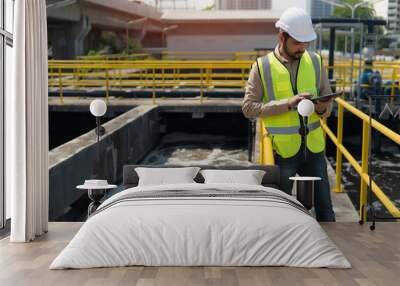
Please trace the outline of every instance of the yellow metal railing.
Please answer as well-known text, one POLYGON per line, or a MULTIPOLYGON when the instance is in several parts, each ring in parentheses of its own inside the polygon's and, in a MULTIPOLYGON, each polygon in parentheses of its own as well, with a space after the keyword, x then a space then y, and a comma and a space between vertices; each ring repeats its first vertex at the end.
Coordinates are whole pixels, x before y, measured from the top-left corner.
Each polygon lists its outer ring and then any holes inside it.
MULTIPOLYGON (((342 158, 345 157, 360 176, 361 183, 360 186, 360 221, 365 223, 366 215, 367 193, 370 179, 368 174, 369 138, 369 117, 365 114, 341 98, 335 99, 338 104, 337 134, 335 135, 326 123, 326 120, 321 120, 321 124, 324 131, 336 146, 336 185, 332 191, 342 192, 342 158), (363 121, 361 152, 362 150, 361 166, 350 152, 346 148, 343 144, 343 128, 344 110, 348 111, 363 121)), ((260 147, 259 160, 260 164, 274 164, 274 159, 271 140, 267 135, 263 122, 259 118, 259 141, 260 147)), ((400 217, 400 211, 374 180, 371 179, 372 185, 371 190, 392 216, 396 217, 400 217)), ((400 144, 400 135, 391 130, 374 119, 372 121, 372 128, 377 130, 395 143, 400 144)))
MULTIPOLYGON (((76 59, 83 60, 141 60, 154 59, 161 55, 161 59, 166 60, 222 60, 220 59, 229 60, 253 60, 270 52, 269 50, 260 50, 258 51, 165 51, 149 53, 151 52, 140 52, 125 54, 127 53, 113 54, 104 54, 80 56, 76 59)), ((343 64, 350 65, 352 59, 345 57, 335 57, 335 64, 343 64)), ((394 61, 374 61, 374 65, 400 64, 399 59, 394 61)), ((358 69, 358 59, 355 59, 354 66, 358 69)), ((327 56, 323 56, 324 62, 328 62, 327 56)))
POLYGON ((175 88, 200 88, 200 100, 203 101, 203 94, 204 90, 211 90, 215 88, 229 88, 244 89, 252 62, 248 61, 134 61, 49 61, 49 88, 56 88, 60 94, 61 100, 65 90, 78 90, 95 88, 100 89, 104 89, 107 100, 111 90, 121 90, 122 88, 151 89, 153 93, 153 99, 154 103, 157 89, 175 88))
POLYGON ((242 60, 250 60, 254 61, 259 57, 264 55, 269 52, 266 50, 261 51, 238 51, 234 52, 224 51, 217 52, 213 51, 214 52, 202 51, 191 51, 193 52, 185 51, 162 51, 162 60, 172 60, 170 59, 178 60, 235 60, 233 61, 242 60))
MULTIPOLYGON (((239 60, 253 60, 270 52, 270 50, 260 50, 258 51, 164 51, 149 53, 151 52, 140 52, 125 54, 127 53, 113 54, 103 54, 80 56, 77 57, 78 60, 136 60, 155 59, 161 56, 161 59, 166 60, 239 60)), ((342 64, 350 66, 351 62, 351 58, 339 57, 335 57, 335 65, 338 65, 342 64)), ((390 61, 375 60, 373 65, 385 65, 400 64, 400 60, 390 61)), ((353 62, 355 69, 358 69, 358 58, 353 62)), ((323 61, 328 64, 328 57, 323 55, 323 61)))
MULTIPOLYGON (((338 63, 333 66, 325 65, 326 71, 333 70, 333 77, 336 82, 331 86, 337 88, 344 90, 349 90, 350 87, 356 88, 356 84, 351 82, 351 74, 353 73, 352 81, 358 81, 359 75, 359 67, 355 64, 351 70, 351 63, 338 63)), ((394 95, 396 88, 399 88, 399 82, 395 82, 400 80, 400 64, 396 63, 391 64, 378 62, 372 66, 372 70, 379 71, 384 81, 391 81, 387 84, 382 84, 382 87, 387 88, 391 88, 392 95, 394 95)), ((370 85, 366 84, 361 84, 360 87, 371 87, 370 85)), ((363 72, 365 67, 363 64, 360 71, 363 72)))
MULTIPOLYGON (((213 52, 205 51, 162 51, 160 54, 162 60, 254 60, 258 57, 265 55, 269 51, 265 50, 260 51, 238 51, 234 52, 230 51, 211 51, 213 52)), ((155 59, 158 55, 153 55, 149 53, 132 53, 130 54, 104 54, 94 55, 80 56, 76 58, 79 60, 148 60, 155 59)))
POLYGON ((260 127, 259 138, 259 163, 263 165, 274 165, 275 163, 272 145, 272 141, 268 135, 262 119, 258 119, 259 129, 260 127))
MULTIPOLYGON (((202 91, 218 88, 231 88, 244 89, 247 81, 249 71, 253 62, 249 60, 244 61, 238 60, 229 61, 213 60, 204 61, 200 60, 195 61, 139 60, 91 60, 67 60, 63 61, 55 60, 49 61, 49 88, 57 89, 62 100, 65 89, 75 91, 95 88, 104 89, 107 99, 111 90, 120 90, 129 88, 140 89, 151 89, 155 93, 158 89, 177 88, 196 88, 202 91)), ((393 97, 399 87, 400 67, 399 63, 389 64, 376 63, 372 68, 381 72, 383 79, 392 81, 385 87, 389 88, 393 97)), ((351 86, 355 87, 350 81, 351 65, 346 63, 340 63, 332 67, 326 66, 326 70, 333 69, 336 82, 336 88, 348 91, 351 86)), ((353 80, 358 78, 358 68, 353 67, 353 80)), ((362 85, 363 88, 369 85, 362 85)))
POLYGON ((78 60, 144 60, 151 59, 152 55, 148 53, 133 53, 131 54, 108 54, 100 55, 102 54, 97 55, 93 55, 81 56, 77 57, 78 60))
MULTIPOLYGON (((322 127, 325 132, 336 146, 336 186, 334 191, 341 192, 342 190, 341 184, 342 172, 342 157, 345 157, 360 176, 361 181, 360 188, 360 221, 365 222, 366 217, 367 192, 369 184, 368 166, 369 134, 369 117, 365 114, 341 98, 334 99, 338 104, 337 136, 335 135, 325 122, 321 121, 322 127), (344 110, 347 110, 357 117, 362 120, 363 124, 362 135, 362 142, 361 151, 362 151, 361 166, 351 153, 347 150, 343 144, 343 126, 344 110)), ((400 217, 400 211, 395 205, 375 182, 374 180, 371 180, 372 184, 371 190, 392 216, 396 217, 400 217)), ((396 143, 400 145, 400 135, 391 130, 374 119, 372 121, 372 127, 396 143)))

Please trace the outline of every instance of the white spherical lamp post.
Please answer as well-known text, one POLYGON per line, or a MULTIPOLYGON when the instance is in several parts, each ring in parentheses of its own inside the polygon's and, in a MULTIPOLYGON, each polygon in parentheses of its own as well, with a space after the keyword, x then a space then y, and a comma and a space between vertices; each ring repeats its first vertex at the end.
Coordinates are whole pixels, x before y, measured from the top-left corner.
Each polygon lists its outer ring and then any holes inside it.
MULTIPOLYGON (((305 177, 300 176, 296 177, 291 177, 288 179, 295 181, 296 191, 296 196, 297 200, 301 202, 311 213, 315 213, 316 210, 312 211, 314 204, 314 188, 315 182, 322 179, 319 177, 305 177)), ((307 163, 307 134, 309 133, 308 124, 308 120, 309 116, 311 116, 315 109, 314 104, 310 99, 304 99, 299 102, 297 109, 298 113, 302 116, 303 120, 303 124, 300 131, 301 134, 304 138, 303 154, 304 158, 304 162, 307 163)))
MULTIPOLYGON (((96 145, 97 151, 97 165, 99 168, 100 164, 100 156, 99 141, 99 137, 105 133, 105 129, 101 126, 100 121, 101 117, 105 114, 107 110, 107 106, 105 102, 100 99, 96 99, 91 102, 90 107, 90 111, 92 115, 96 117, 96 129, 97 141, 96 145)), ((99 177, 100 168, 96 173, 95 178, 99 177)))
POLYGON ((92 101, 90 105, 90 111, 92 115, 96 117, 96 124, 97 126, 96 131, 97 137, 99 140, 100 132, 100 118, 105 114, 107 110, 107 106, 105 102, 104 101, 99 99, 96 99, 92 101))
POLYGON ((311 100, 306 99, 302 99, 304 100, 301 100, 297 107, 298 113, 304 117, 309 117, 314 111, 314 105, 311 100))
POLYGON ((304 144, 303 148, 304 156, 304 161, 308 160, 307 159, 307 135, 309 131, 308 128, 308 119, 314 111, 315 109, 314 105, 312 101, 307 99, 302 99, 304 100, 301 100, 297 107, 298 113, 303 117, 304 127, 302 136, 304 136, 304 144))
POLYGON ((90 111, 94 116, 99 117, 103 116, 106 113, 107 109, 106 103, 102 100, 100 99, 96 99, 92 101, 90 105, 90 111))

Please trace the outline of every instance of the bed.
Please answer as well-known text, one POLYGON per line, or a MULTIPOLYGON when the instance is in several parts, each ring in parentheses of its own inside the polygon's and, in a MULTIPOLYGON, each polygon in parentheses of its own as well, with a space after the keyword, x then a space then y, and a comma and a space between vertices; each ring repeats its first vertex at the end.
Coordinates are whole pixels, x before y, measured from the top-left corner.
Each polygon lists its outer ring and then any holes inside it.
MULTIPOLYGON (((253 169, 265 171, 260 185, 252 185, 228 183, 204 183, 204 178, 198 172, 194 183, 138 186, 139 179, 135 168, 144 166, 134 165, 124 166, 123 175, 124 190, 103 202, 98 209, 84 224, 72 240, 50 265, 50 269, 112 267, 138 265, 151 266, 271 266, 351 268, 348 261, 316 221, 299 202, 279 190, 279 168, 275 166, 197 166, 202 169, 247 170, 253 169)), ((173 168, 179 166, 167 166, 173 168)))

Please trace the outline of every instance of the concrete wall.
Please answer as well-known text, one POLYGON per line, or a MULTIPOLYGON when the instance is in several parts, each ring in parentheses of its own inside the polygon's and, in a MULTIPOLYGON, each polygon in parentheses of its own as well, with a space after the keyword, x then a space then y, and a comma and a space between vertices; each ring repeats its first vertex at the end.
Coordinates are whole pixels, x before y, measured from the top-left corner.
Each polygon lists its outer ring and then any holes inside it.
POLYGON ((178 28, 173 30, 167 34, 167 46, 169 51, 253 51, 259 49, 270 49, 274 48, 277 42, 277 34, 278 30, 275 28, 273 23, 241 23, 237 22, 229 23, 213 23, 185 23, 178 26, 178 28))
POLYGON ((106 179, 111 183, 117 183, 122 180, 122 171, 123 165, 137 163, 150 151, 158 144, 160 127, 159 126, 157 106, 138 106, 137 107, 110 121, 103 125, 106 130, 106 134, 100 138, 100 164, 97 164, 96 136, 93 130, 49 152, 49 175, 50 179, 49 196, 49 217, 50 221, 64 214, 68 209, 71 204, 84 194, 84 191, 80 191, 76 190, 76 186, 83 183, 85 179, 90 179, 94 174, 99 173, 102 179, 106 179))
POLYGON ((271 9, 271 4, 272 0, 222 0, 218 0, 215 2, 217 11, 218 10, 231 9, 271 9))
POLYGON ((223 36, 217 35, 198 35, 186 36, 172 35, 168 37, 168 51, 207 51, 230 52, 243 51, 253 51, 259 49, 273 49, 277 42, 277 35, 227 35, 223 36))
POLYGON ((311 0, 284 0, 286 1, 278 0, 272 0, 272 9, 280 11, 283 11, 291 7, 295 7, 304 9, 305 10, 310 14, 311 10, 311 0))
POLYGON ((80 4, 79 3, 75 3, 75 4, 63 6, 56 8, 52 8, 52 7, 47 9, 46 14, 48 19, 56 19, 60 21, 64 20, 67 21, 79 21, 81 17, 82 13, 82 9, 80 4))

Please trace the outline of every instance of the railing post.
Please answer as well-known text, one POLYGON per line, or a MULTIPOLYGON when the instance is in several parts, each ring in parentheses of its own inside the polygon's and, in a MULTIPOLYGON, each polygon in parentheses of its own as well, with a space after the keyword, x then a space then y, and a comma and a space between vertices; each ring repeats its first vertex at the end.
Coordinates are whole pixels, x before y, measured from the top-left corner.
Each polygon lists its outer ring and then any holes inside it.
POLYGON ((367 184, 363 178, 362 178, 364 174, 368 174, 368 164, 369 148, 370 140, 369 136, 373 135, 369 133, 369 124, 368 122, 364 120, 363 122, 362 137, 362 157, 361 168, 362 174, 360 184, 360 222, 364 222, 366 221, 367 213, 366 209, 367 201, 367 193, 368 191, 367 184))
POLYGON ((77 74, 78 80, 78 90, 81 90, 81 86, 80 84, 82 72, 81 67, 78 67, 77 71, 78 75, 77 74))
POLYGON ((109 71, 110 70, 106 69, 106 101, 108 104, 109 96, 109 71))
POLYGON ((340 145, 342 145, 343 139, 343 120, 344 110, 343 106, 339 103, 338 104, 338 109, 337 130, 337 138, 338 144, 336 147, 336 185, 334 189, 334 192, 343 192, 342 183, 342 153, 339 148, 340 145))
POLYGON ((260 162, 262 162, 262 164, 271 165, 275 165, 275 161, 273 152, 273 148, 271 139, 269 138, 262 119, 260 119, 260 141, 261 139, 260 148, 260 158, 261 156, 260 162))
POLYGON ((164 67, 161 67, 162 77, 163 88, 162 88, 164 92, 165 90, 165 74, 164 67))
POLYGON ((201 67, 200 72, 200 103, 203 103, 203 70, 201 67))
MULTIPOLYGON (((139 79, 140 77, 139 81, 139 85, 141 85, 145 86, 144 84, 144 80, 143 71, 141 67, 139 69, 139 79)), ((137 84, 136 87, 138 86, 137 84)))
POLYGON ((210 90, 210 79, 211 69, 208 67, 206 70, 206 82, 207 90, 210 90))
POLYGON ((64 102, 63 97, 63 89, 62 78, 61 67, 58 68, 59 84, 59 92, 61 104, 65 103, 64 102))
POLYGON ((180 82, 182 79, 180 71, 180 68, 177 68, 176 71, 177 81, 178 84, 179 86, 180 82))
POLYGON ((74 88, 75 90, 79 90, 78 85, 78 75, 77 68, 73 69, 73 70, 75 82, 74 88))
MULTIPOLYGON (((81 70, 82 74, 82 78, 84 82, 88 80, 89 76, 89 68, 84 68, 81 70)), ((83 85, 85 89, 86 87, 87 89, 87 86, 83 85)))
MULTIPOLYGON (((341 70, 342 78, 342 90, 345 90, 346 81, 345 83, 347 77, 346 76, 346 69, 344 66, 341 70)), ((335 88, 337 87, 336 85, 335 88)))
POLYGON ((245 89, 245 79, 244 72, 244 68, 242 68, 241 71, 241 78, 242 88, 245 89))
POLYGON ((119 83, 120 91, 122 91, 122 70, 120 69, 118 69, 119 77, 119 83))
POLYGON ((153 74, 152 89, 152 101, 155 106, 156 103, 156 98, 155 83, 155 68, 152 69, 153 74))
POLYGON ((390 101, 392 105, 394 103, 395 89, 395 83, 397 75, 397 67, 393 67, 392 78, 391 95, 390 101))

